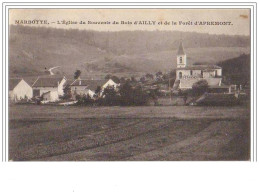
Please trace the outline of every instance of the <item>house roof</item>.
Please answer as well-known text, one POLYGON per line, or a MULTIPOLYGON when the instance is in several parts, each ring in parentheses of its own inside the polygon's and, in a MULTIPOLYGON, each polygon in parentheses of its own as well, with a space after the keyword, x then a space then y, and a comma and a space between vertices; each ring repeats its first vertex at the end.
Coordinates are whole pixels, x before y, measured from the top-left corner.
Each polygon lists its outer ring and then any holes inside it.
POLYGON ((185 55, 185 53, 183 47, 182 41, 181 40, 178 50, 177 55, 185 55))
POLYGON ((9 81, 9 90, 13 90, 18 84, 22 79, 18 78, 10 78, 9 81))
POLYGON ((105 79, 107 80, 93 80, 79 79, 81 80, 76 80, 70 85, 73 86, 85 86, 89 89, 93 91, 95 91, 99 85, 101 87, 109 80, 105 79), (81 84, 79 84, 79 81, 81 81, 81 84))
POLYGON ((222 69, 222 68, 216 65, 191 65, 189 66, 184 67, 180 68, 177 68, 177 70, 200 70, 207 71, 215 69, 222 69))
POLYGON ((63 79, 63 77, 54 77, 50 76, 48 77, 40 77, 36 80, 32 86, 33 87, 58 87, 58 83, 60 83, 63 79))
POLYGON ((72 79, 67 79, 65 85, 65 86, 69 86, 75 81, 72 79))

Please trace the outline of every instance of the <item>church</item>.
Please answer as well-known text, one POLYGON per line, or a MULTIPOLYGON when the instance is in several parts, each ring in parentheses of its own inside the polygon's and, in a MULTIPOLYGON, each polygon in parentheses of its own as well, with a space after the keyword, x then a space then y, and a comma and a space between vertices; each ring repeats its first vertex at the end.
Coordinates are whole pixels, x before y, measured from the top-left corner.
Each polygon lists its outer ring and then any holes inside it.
POLYGON ((177 54, 177 61, 176 78, 173 89, 174 90, 178 89, 182 90, 191 89, 194 83, 198 82, 200 80, 205 80, 208 82, 209 88, 220 89, 227 92, 230 86, 226 86, 222 84, 222 68, 216 65, 187 65, 187 58, 186 54, 184 50, 183 44, 181 41, 177 54))

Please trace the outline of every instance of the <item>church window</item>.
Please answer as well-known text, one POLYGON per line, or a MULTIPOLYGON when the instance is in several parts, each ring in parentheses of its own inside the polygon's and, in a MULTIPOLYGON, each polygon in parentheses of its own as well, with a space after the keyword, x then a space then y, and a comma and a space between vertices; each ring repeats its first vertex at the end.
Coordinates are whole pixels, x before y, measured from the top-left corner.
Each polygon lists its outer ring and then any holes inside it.
POLYGON ((182 63, 182 57, 180 57, 179 60, 180 63, 182 63))
POLYGON ((182 72, 179 72, 179 79, 183 78, 182 77, 182 72))

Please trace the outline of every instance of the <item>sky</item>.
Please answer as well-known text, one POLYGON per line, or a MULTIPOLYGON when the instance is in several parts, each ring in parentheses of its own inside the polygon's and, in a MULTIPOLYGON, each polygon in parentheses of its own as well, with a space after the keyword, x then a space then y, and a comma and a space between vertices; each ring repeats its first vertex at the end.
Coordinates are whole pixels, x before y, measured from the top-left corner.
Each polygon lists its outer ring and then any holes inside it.
POLYGON ((192 31, 200 33, 235 35, 250 35, 250 9, 9 9, 9 24, 24 25, 16 23, 26 20, 46 20, 48 24, 25 24, 28 26, 40 26, 70 29, 70 28, 91 30, 104 31, 140 30, 157 30, 180 31, 192 31), (201 22, 215 22, 222 25, 208 25, 208 23, 199 23, 201 22), (69 23, 71 21, 77 24, 61 24, 64 20, 69 23), (92 24, 96 22, 105 22, 111 24, 92 24), (79 24, 81 20, 86 24, 79 24), (113 24, 114 21, 119 23, 117 24, 113 24), (131 25, 127 23, 131 21, 131 25))

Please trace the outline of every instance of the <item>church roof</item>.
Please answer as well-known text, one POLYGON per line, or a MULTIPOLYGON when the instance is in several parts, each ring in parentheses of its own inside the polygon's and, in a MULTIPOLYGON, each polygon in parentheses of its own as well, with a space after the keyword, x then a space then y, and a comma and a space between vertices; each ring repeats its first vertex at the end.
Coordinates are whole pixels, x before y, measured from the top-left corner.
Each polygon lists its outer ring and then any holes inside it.
POLYGON ((179 70, 200 70, 207 71, 215 69, 222 69, 222 68, 216 65, 192 65, 188 66, 179 68, 176 69, 179 70))
POLYGON ((181 40, 177 54, 178 55, 185 55, 185 53, 183 47, 182 41, 181 40))

